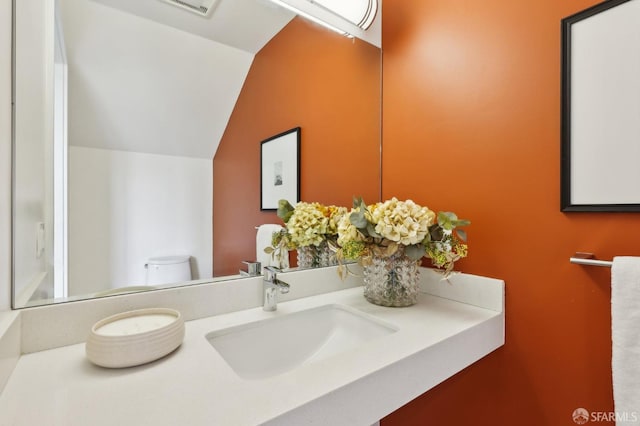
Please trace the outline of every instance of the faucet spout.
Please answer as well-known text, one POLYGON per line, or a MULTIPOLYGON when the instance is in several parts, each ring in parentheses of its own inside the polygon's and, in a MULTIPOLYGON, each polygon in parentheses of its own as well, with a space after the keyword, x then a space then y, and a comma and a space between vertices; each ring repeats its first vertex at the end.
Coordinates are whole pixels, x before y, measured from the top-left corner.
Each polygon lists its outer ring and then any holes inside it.
POLYGON ((289 292, 290 290, 290 285, 287 283, 278 279, 277 279, 275 284, 277 285, 279 289, 281 294, 285 294, 289 292))
POLYGON ((288 293, 290 289, 290 285, 287 283, 277 278, 277 273, 279 272, 275 267, 268 266, 263 268, 264 272, 263 285, 263 293, 264 297, 263 306, 263 311, 275 311, 277 308, 277 297, 278 293, 288 293))

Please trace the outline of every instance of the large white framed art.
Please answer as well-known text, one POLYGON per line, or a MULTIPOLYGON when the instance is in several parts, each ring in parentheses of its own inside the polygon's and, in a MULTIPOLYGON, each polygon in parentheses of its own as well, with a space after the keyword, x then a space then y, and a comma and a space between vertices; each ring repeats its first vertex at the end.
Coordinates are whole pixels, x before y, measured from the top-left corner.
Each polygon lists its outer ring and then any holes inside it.
POLYGON ((640 0, 608 0, 562 20, 562 122, 561 211, 640 211, 640 169, 637 162, 640 157, 640 59, 640 0))

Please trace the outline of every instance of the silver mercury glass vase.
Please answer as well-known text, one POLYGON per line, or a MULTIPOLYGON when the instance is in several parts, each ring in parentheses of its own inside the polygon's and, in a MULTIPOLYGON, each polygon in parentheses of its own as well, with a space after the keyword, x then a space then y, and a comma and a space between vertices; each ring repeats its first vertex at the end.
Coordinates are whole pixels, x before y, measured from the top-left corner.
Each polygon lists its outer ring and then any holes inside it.
POLYGON ((310 246, 298 247, 297 250, 297 260, 298 268, 305 269, 317 267, 317 251, 315 246, 309 245, 310 246))
POLYGON ((395 253, 389 257, 373 256, 371 264, 364 266, 364 297, 371 303, 378 305, 392 307, 401 307, 410 306, 416 303, 419 290, 419 261, 413 260, 406 256, 402 247, 395 253))
POLYGON ((320 245, 317 248, 318 267, 334 266, 338 264, 336 253, 331 249, 327 241, 322 241, 320 245))

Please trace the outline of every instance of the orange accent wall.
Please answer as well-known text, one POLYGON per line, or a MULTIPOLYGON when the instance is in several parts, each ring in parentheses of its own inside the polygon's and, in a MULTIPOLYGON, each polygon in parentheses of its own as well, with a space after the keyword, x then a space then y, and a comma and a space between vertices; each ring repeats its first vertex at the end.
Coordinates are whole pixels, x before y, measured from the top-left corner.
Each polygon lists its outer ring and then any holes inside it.
POLYGON ((378 199, 380 189, 380 143, 381 73, 379 49, 356 39, 349 39, 297 18, 291 22, 256 55, 213 162, 213 225, 213 275, 237 274, 243 260, 255 259, 255 226, 265 223, 281 223, 274 212, 260 212, 260 143, 267 138, 297 126, 301 126, 301 200, 351 206, 352 195, 361 195, 369 200, 378 199))
POLYGON ((560 19, 597 3, 591 0, 487 1, 385 0, 383 20, 383 197, 411 198, 434 209, 450 209, 473 222, 468 229, 470 256, 459 263, 461 271, 504 279, 506 283, 506 345, 384 419, 381 425, 573 425, 572 411, 580 406, 592 411, 612 411, 610 304, 610 269, 571 265, 567 259, 576 251, 590 251, 607 260, 617 255, 640 255, 640 215, 617 213, 560 213, 560 19))

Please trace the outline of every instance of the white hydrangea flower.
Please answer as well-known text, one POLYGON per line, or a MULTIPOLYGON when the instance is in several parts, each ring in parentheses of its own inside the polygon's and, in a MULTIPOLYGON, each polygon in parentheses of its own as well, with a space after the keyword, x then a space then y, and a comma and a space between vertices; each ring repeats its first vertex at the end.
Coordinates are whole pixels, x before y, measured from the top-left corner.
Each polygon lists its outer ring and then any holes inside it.
POLYGON ((364 239, 362 235, 358 231, 356 227, 351 223, 350 218, 350 214, 358 210, 352 209, 341 217, 337 227, 338 235, 338 239, 337 241, 338 245, 343 246, 348 242, 353 241, 363 241, 364 239))
POLYGON ((338 228, 340 221, 345 217, 343 216, 348 216, 348 209, 345 207, 339 207, 331 205, 327 207, 329 216, 327 234, 334 235, 338 234, 338 228))
POLYGON ((412 200, 400 201, 396 197, 372 206, 371 211, 372 221, 376 224, 375 229, 376 233, 389 240, 404 245, 413 245, 422 242, 426 237, 429 230, 429 226, 433 224, 436 217, 435 213, 427 208, 416 204, 412 200))
POLYGON ((291 236, 291 241, 295 243, 298 247, 303 247, 311 245, 319 245, 324 239, 324 235, 327 234, 329 219, 325 214, 326 208, 318 203, 310 203, 300 202, 296 207, 286 226, 291 236))

